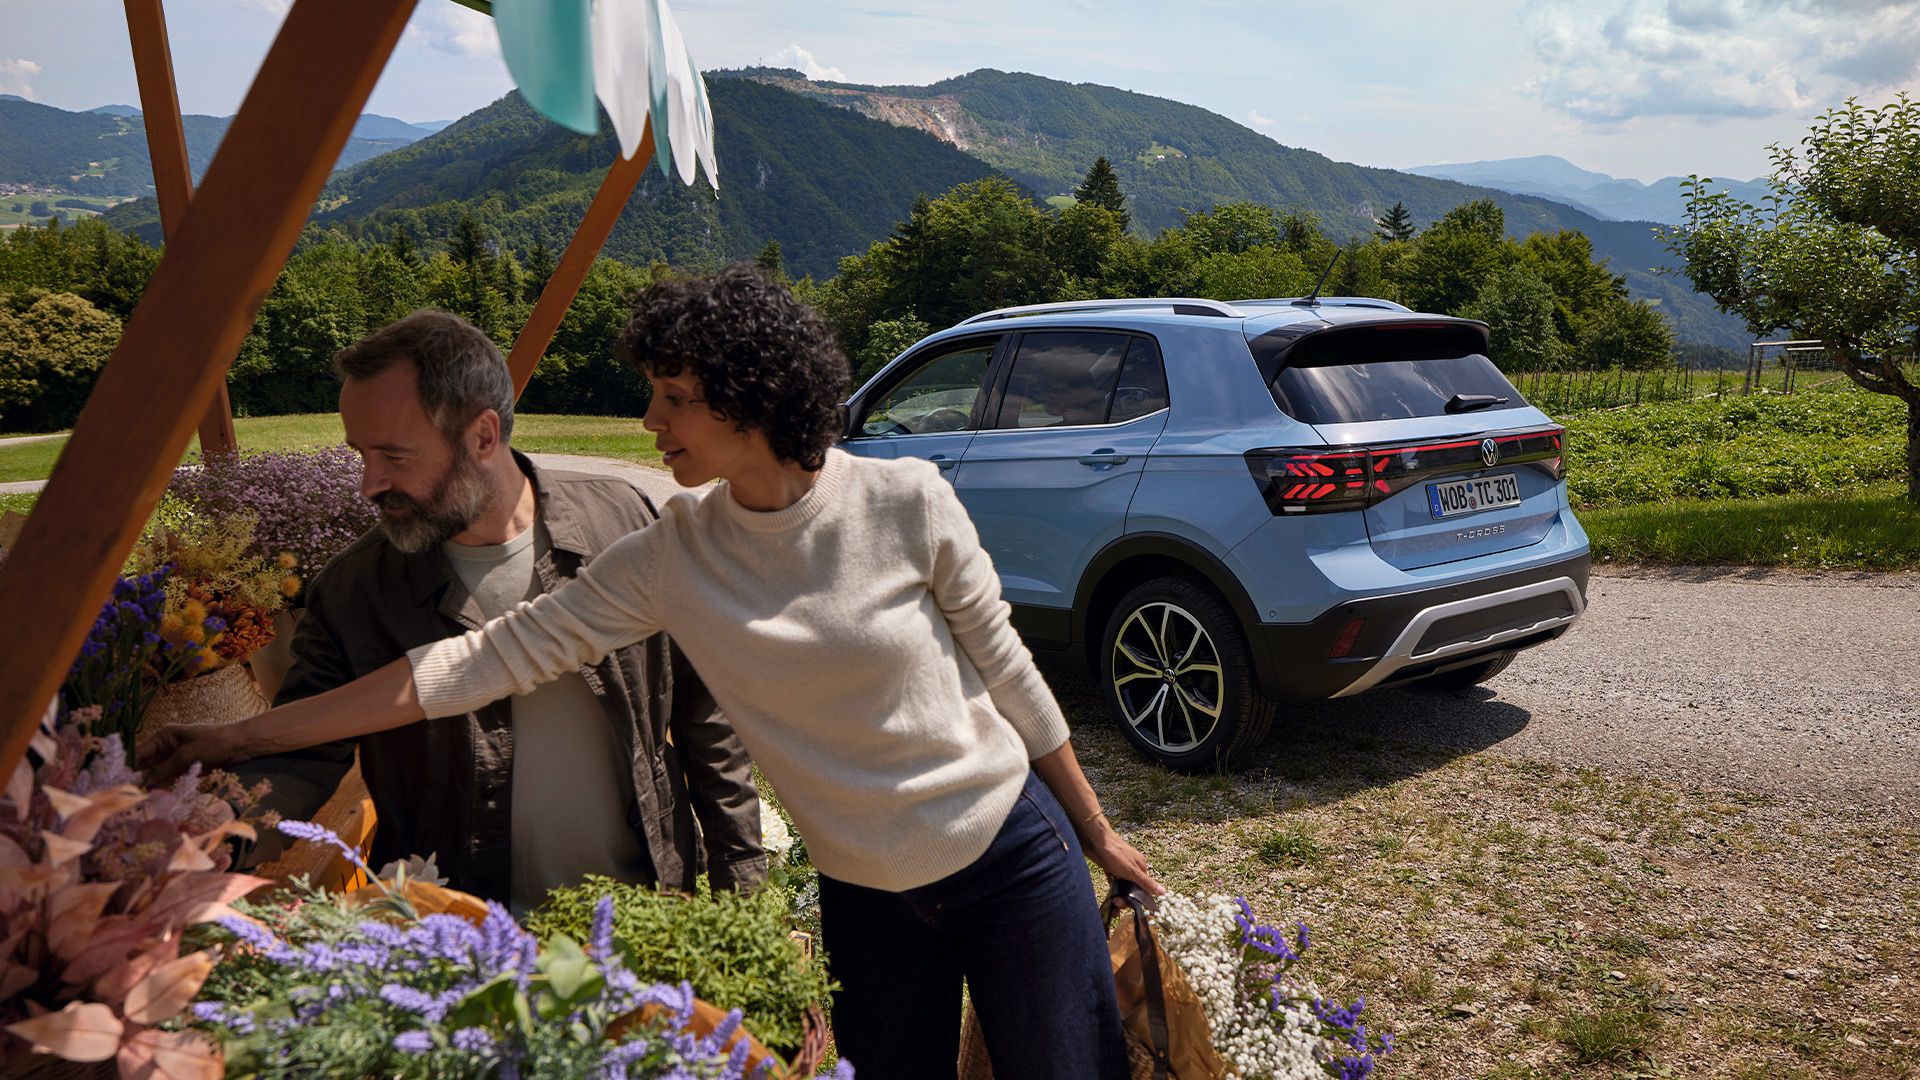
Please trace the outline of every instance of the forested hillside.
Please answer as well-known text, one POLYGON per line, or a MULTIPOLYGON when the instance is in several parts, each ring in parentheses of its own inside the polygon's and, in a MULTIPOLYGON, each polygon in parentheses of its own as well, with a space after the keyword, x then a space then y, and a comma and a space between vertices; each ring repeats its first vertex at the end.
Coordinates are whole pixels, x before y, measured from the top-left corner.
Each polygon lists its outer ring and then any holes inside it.
MULTIPOLYGON (((698 265, 754 255, 771 240, 778 241, 795 275, 829 276, 841 257, 859 252, 907 214, 915 198, 992 174, 991 167, 929 136, 890 126, 750 81, 716 79, 710 84, 720 182, 718 199, 704 178, 691 189, 650 170, 607 243, 605 253, 624 262, 698 265)), ((541 118, 513 93, 429 138, 337 177, 323 196, 320 221, 384 239, 398 228, 424 244, 449 235, 462 216, 472 214, 505 246, 525 252, 538 242, 558 251, 569 241, 616 150, 609 124, 598 137, 580 137, 541 118)))

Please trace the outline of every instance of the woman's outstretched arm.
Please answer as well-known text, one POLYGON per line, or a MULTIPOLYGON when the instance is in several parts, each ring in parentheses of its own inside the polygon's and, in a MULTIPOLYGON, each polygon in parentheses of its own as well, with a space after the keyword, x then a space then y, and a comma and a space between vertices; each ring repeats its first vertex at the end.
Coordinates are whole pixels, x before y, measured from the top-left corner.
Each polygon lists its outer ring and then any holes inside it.
POLYGON ((1081 841, 1084 853, 1110 876, 1134 882, 1155 896, 1164 893, 1166 888, 1152 876, 1144 855, 1113 828, 1078 763, 1070 741, 1033 761, 1032 765, 1066 812, 1081 841))
POLYGON ((150 787, 170 781, 196 762, 213 766, 260 756, 302 749, 329 741, 358 737, 407 725, 425 718, 425 712, 415 692, 411 662, 404 656, 360 678, 330 690, 229 725, 171 727, 139 743, 137 761, 150 763, 147 774, 150 787))

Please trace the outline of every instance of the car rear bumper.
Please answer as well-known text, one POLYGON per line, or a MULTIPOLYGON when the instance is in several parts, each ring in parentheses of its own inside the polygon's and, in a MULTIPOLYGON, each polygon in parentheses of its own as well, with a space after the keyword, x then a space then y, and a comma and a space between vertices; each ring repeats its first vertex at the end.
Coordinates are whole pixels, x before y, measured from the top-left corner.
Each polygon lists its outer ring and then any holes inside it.
POLYGON ((1284 700, 1318 700, 1353 695, 1375 687, 1398 684, 1552 640, 1565 632, 1584 610, 1591 555, 1584 550, 1574 556, 1502 575, 1340 603, 1309 623, 1255 624, 1250 634, 1263 691, 1269 697, 1284 700), (1343 657, 1330 655, 1354 621, 1359 621, 1343 657))

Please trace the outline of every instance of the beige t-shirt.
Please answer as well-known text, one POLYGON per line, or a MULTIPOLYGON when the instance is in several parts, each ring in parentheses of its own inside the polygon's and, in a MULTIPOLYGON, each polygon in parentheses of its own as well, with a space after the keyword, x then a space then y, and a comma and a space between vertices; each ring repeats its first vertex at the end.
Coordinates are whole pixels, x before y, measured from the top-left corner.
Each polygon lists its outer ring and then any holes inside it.
MULTIPOLYGON (((552 888, 577 884, 586 875, 599 874, 626 881, 648 881, 652 876, 644 845, 628 822, 627 756, 605 711, 577 669, 523 694, 512 695, 513 773, 511 787, 511 910, 517 915, 536 907, 552 888)), ((537 524, 508 542, 494 546, 441 545, 450 565, 489 621, 542 594, 534 563, 550 544, 544 526, 537 524)))

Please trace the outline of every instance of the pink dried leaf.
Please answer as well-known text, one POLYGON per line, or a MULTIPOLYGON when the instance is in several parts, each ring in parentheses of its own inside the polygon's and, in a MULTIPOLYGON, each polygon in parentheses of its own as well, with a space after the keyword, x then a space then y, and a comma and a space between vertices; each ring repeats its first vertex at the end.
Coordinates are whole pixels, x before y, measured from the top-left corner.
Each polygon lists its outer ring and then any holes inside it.
POLYGON ((166 1032, 148 1030, 139 1032, 127 1040, 119 1051, 118 1062, 120 1080, 219 1080, 224 1071, 223 1057, 217 1045, 201 1034, 189 1031, 166 1032))
POLYGON ((89 805, 84 809, 67 817, 60 831, 63 836, 77 840, 90 841, 108 819, 141 803, 148 797, 146 792, 131 785, 122 785, 117 787, 97 792, 87 797, 89 805))
POLYGON ((215 966, 215 955, 210 951, 200 951, 158 965, 128 992, 126 999, 126 1015, 137 1023, 158 1024, 177 1016, 196 995, 215 966))
POLYGON ((178 943, 171 938, 143 948, 92 983, 92 996, 96 999, 113 1006, 121 1006, 133 988, 157 967, 178 957, 178 943))
POLYGON ((183 842, 176 848, 165 869, 170 872, 199 872, 215 870, 217 865, 207 852, 192 842, 183 842))
POLYGON ((30 809, 34 780, 34 772, 24 756, 16 765, 6 788, 6 796, 12 806, 15 820, 24 821, 30 809))
POLYGON ((36 984, 39 980, 39 971, 35 968, 0 959, 0 1003, 9 1000, 22 991, 36 984))
POLYGON ((109 1007, 98 1003, 76 1001, 68 1004, 65 1009, 8 1025, 7 1030, 31 1043, 35 1051, 49 1053, 69 1061, 92 1062, 110 1060, 118 1052, 125 1026, 109 1007))
POLYGON ((103 911, 119 888, 117 881, 72 885, 54 892, 46 900, 47 943, 52 952, 63 960, 69 959, 90 940, 99 927, 103 911))
POLYGON ((71 959, 62 973, 62 979, 69 984, 88 985, 122 962, 139 947, 151 939, 171 940, 170 936, 150 933, 149 924, 144 920, 135 920, 122 916, 108 916, 101 920, 98 928, 82 950, 71 959))
POLYGON ((59 867, 74 862, 92 850, 93 846, 90 840, 80 840, 72 839, 50 831, 43 831, 42 836, 45 847, 45 857, 49 866, 59 867))
POLYGON ((259 888, 273 884, 270 880, 252 875, 202 872, 179 875, 166 884, 145 914, 150 925, 167 928, 190 925, 218 918, 229 912, 227 905, 259 888))
POLYGON ((42 788, 52 806, 57 817, 64 820, 86 809, 91 802, 88 796, 74 794, 53 786, 46 786, 42 788))

